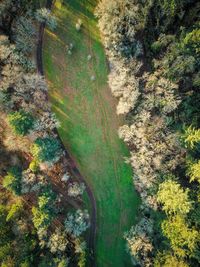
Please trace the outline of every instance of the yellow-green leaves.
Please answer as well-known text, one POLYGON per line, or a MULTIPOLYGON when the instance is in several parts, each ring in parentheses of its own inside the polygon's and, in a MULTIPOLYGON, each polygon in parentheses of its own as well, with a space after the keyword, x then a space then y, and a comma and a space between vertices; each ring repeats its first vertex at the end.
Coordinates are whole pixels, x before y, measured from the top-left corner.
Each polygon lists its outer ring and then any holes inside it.
POLYGON ((192 207, 192 201, 189 200, 189 189, 184 190, 176 181, 170 180, 168 180, 159 185, 159 190, 157 195, 157 199, 159 203, 163 206, 162 208, 166 213, 170 215, 175 214, 181 214, 183 215, 188 213, 192 207))

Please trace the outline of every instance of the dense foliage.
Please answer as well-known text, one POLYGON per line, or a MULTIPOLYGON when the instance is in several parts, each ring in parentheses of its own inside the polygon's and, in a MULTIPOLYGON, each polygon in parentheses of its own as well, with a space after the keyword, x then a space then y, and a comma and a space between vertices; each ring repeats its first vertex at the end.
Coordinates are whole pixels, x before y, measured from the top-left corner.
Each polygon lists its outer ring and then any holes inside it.
POLYGON ((103 35, 103 39, 109 58, 111 69, 109 77, 109 82, 113 95, 119 99, 117 114, 126 114, 126 124, 119 128, 119 135, 129 146, 131 153, 129 161, 133 167, 134 177, 134 184, 141 196, 142 202, 139 223, 131 228, 130 232, 125 234, 128 250, 132 257, 133 263, 142 266, 196 266, 200 265, 199 250, 199 188, 200 166, 199 162, 200 142, 200 133, 199 96, 198 91, 200 83, 200 55, 199 51, 200 45, 200 23, 199 18, 200 6, 199 1, 191 0, 161 0, 157 1, 125 0, 115 0, 109 1, 101 0, 95 13, 99 19, 99 26, 103 35))

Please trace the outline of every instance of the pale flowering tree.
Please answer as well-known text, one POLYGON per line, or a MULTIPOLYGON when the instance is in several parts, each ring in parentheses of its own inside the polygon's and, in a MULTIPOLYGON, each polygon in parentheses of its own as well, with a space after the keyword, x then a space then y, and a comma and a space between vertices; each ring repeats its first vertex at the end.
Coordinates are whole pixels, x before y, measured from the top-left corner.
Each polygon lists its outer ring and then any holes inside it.
POLYGON ((72 183, 70 183, 68 189, 68 195, 71 197, 76 197, 80 196, 84 193, 85 187, 86 186, 82 183, 80 184, 76 182, 72 183))
POLYGON ((42 9, 38 9, 35 14, 35 17, 37 21, 42 23, 46 23, 46 24, 51 30, 55 30, 55 29, 57 26, 57 22, 55 16, 52 15, 50 10, 46 8, 40 8, 42 9))
POLYGON ((57 228, 54 233, 50 236, 49 241, 47 245, 49 248, 51 252, 51 253, 60 255, 66 251, 67 246, 69 242, 66 234, 61 228, 57 228))
POLYGON ((74 213, 68 213, 65 222, 65 230, 73 236, 76 237, 78 237, 89 228, 90 225, 89 220, 89 215, 87 210, 81 211, 83 210, 78 210, 74 213))

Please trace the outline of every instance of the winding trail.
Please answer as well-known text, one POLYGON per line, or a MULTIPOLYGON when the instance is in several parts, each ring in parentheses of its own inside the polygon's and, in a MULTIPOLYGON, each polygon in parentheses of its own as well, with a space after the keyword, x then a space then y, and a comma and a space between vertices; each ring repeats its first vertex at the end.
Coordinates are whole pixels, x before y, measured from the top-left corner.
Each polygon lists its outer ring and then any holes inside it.
MULTIPOLYGON (((88 194, 91 203, 92 209, 91 207, 90 222, 91 226, 90 227, 90 233, 88 242, 89 254, 89 263, 91 267, 96 267, 95 251, 96 231, 97 226, 96 225, 97 212, 96 201, 93 192, 88 184, 77 168, 75 161, 74 161, 65 147, 58 133, 57 129, 55 129, 55 131, 61 143, 67 159, 69 164, 69 172, 79 181, 85 184, 87 194, 88 194)), ((44 37, 45 23, 41 23, 40 26, 38 35, 38 39, 36 53, 36 60, 37 70, 40 75, 45 76, 45 74, 43 64, 43 43, 44 37)), ((53 0, 47 0, 46 7, 46 8, 51 9, 53 6, 53 0)), ((48 99, 48 94, 47 96, 47 101, 48 99)))

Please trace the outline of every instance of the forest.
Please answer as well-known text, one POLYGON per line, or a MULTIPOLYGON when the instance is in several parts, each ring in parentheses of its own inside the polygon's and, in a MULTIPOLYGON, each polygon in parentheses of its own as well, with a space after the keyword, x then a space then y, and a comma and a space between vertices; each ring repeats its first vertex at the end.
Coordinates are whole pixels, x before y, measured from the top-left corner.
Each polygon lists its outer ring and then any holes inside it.
POLYGON ((198 91, 200 86, 200 1, 196 0, 58 0, 54 1, 36 0, 0 0, 0 267, 7 267, 137 267, 200 267, 200 96, 198 91))
POLYGON ((199 190, 200 166, 199 155, 200 133, 199 97, 200 75, 200 22, 199 18, 200 10, 200 2, 189 0, 176 0, 142 1, 138 0, 110 1, 100 1, 96 12, 110 64, 109 84, 114 96, 118 98, 117 113, 126 115, 126 123, 119 128, 119 135, 128 145, 131 155, 128 160, 133 168, 133 182, 142 199, 138 221, 124 236, 127 241, 127 248, 132 258, 133 263, 142 266, 199 266, 200 262, 199 253, 199 221, 200 215, 199 190))

